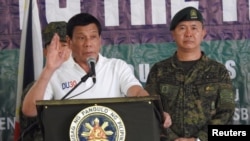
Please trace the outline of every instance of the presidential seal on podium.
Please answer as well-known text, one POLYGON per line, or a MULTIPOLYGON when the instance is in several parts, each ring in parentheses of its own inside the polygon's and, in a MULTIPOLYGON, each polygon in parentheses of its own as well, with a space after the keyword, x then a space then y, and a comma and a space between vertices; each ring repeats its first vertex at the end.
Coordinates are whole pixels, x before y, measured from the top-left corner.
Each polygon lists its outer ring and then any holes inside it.
POLYGON ((71 123, 69 131, 70 141, 125 141, 126 135, 126 131, 123 120, 122 119, 116 112, 108 107, 98 105, 94 105, 94 106, 87 107, 81 110, 73 119, 71 123))

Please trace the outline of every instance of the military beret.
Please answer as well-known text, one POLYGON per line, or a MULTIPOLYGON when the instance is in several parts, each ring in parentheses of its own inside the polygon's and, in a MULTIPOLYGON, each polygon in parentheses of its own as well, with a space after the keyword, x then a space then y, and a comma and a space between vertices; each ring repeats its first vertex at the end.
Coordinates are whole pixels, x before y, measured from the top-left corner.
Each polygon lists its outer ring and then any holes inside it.
POLYGON ((54 34, 57 33, 59 35, 60 39, 60 41, 65 41, 66 43, 66 27, 67 23, 63 21, 58 21, 60 22, 52 22, 47 25, 43 30, 42 32, 43 44, 44 42, 44 47, 51 42, 51 40, 54 34))
POLYGON ((183 9, 176 13, 174 17, 172 19, 170 26, 170 30, 174 30, 175 28, 180 22, 185 21, 201 21, 199 22, 203 23, 203 19, 202 15, 196 8, 192 7, 187 7, 183 9))

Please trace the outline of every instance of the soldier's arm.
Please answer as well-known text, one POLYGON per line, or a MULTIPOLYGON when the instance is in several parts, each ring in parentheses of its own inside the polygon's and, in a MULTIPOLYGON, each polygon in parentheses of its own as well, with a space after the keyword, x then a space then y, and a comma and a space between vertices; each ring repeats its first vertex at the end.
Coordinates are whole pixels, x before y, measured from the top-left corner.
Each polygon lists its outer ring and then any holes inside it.
POLYGON ((215 114, 210 122, 210 124, 215 125, 221 125, 230 124, 232 120, 233 114, 234 116, 235 106, 235 100, 234 102, 235 95, 233 90, 233 86, 227 70, 225 70, 223 74, 221 76, 221 82, 219 85, 219 92, 218 99, 215 109, 216 107, 216 112, 215 114))
MULTIPOLYGON (((208 123, 208 125, 224 125, 229 124, 231 123, 235 108, 234 95, 232 83, 227 71, 225 69, 221 76, 220 74, 221 80, 219 84, 218 83, 219 87, 218 99, 217 103, 215 107, 215 113, 212 117, 212 118, 208 123)), ((199 139, 202 141, 206 141, 208 138, 207 132, 208 130, 206 125, 198 134, 199 139)))

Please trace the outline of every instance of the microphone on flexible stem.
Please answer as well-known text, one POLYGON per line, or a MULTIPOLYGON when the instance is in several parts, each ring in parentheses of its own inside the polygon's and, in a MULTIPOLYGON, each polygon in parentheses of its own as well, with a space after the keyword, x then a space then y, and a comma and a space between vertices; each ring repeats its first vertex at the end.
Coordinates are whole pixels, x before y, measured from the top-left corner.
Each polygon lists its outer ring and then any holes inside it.
POLYGON ((94 84, 96 82, 96 78, 95 67, 96 61, 95 59, 90 57, 90 58, 87 59, 87 62, 90 68, 90 72, 86 74, 86 75, 81 78, 80 82, 77 83, 65 96, 60 99, 63 100, 73 92, 81 83, 86 81, 89 77, 93 77, 92 78, 94 84))
POLYGON ((87 59, 87 62, 90 68, 90 73, 89 71, 90 77, 92 77, 93 83, 96 83, 96 74, 95 69, 96 59, 91 57, 87 59))
POLYGON ((80 82, 77 83, 65 96, 60 99, 63 100, 70 94, 71 94, 71 92, 75 90, 81 83, 86 81, 90 76, 90 75, 88 72, 86 75, 81 78, 80 82))

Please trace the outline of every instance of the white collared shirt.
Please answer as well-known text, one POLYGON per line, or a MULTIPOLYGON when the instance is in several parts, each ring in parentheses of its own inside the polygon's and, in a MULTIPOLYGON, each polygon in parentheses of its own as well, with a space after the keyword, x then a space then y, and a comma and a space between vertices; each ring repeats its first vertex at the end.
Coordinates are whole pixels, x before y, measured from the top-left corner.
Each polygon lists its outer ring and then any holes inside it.
MULTIPOLYGON (((132 70, 128 64, 124 61, 120 59, 113 58, 109 59, 99 54, 99 58, 95 68, 96 72, 96 82, 92 88, 85 92, 83 92, 93 85, 92 77, 88 78, 86 81, 81 83, 66 99, 77 94, 78 96, 71 98, 74 99, 79 99, 100 98, 123 97, 125 96, 128 89, 129 88, 134 85, 138 85, 141 86, 141 84, 135 76, 132 70)), ((52 77, 49 82, 44 96, 44 100, 54 99, 58 100, 62 98, 80 81, 82 77, 86 75, 86 72, 74 61, 71 56, 59 69, 55 71, 52 77)))

